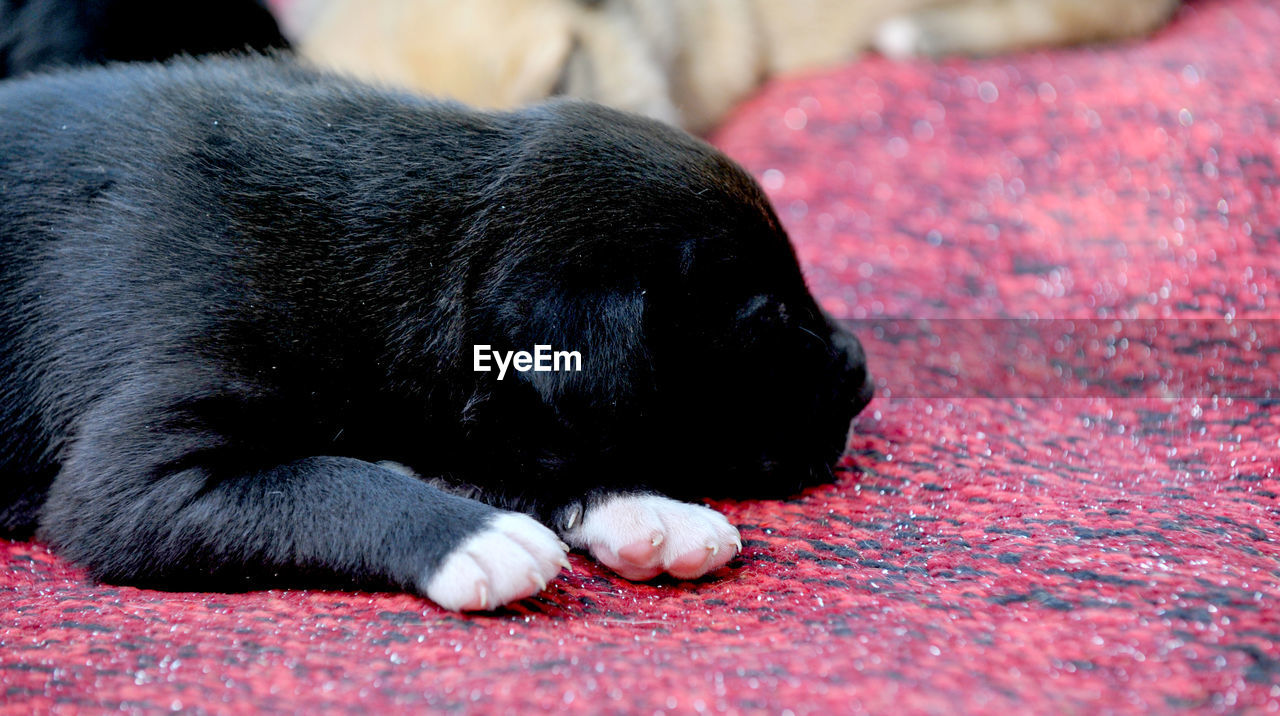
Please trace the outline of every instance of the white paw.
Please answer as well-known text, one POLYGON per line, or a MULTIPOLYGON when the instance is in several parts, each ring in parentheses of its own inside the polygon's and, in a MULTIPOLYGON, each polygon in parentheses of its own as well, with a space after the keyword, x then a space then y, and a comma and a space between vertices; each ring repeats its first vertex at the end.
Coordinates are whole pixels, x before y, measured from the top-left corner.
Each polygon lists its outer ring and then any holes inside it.
POLYGON ((894 59, 904 59, 913 57, 923 54, 923 44, 924 34, 919 24, 908 17, 894 17, 884 22, 877 28, 873 41, 873 45, 882 55, 894 59))
POLYGON ((542 591, 561 569, 569 566, 565 553, 566 549, 552 531, 530 517, 515 513, 503 513, 449 554, 438 567, 418 582, 419 590, 440 606, 455 611, 491 610, 542 591))
POLYGON ((709 508, 652 495, 619 495, 587 510, 580 523, 565 531, 564 539, 573 546, 586 549, 598 560, 625 578, 635 581, 647 580, 665 572, 679 579, 694 579, 724 566, 742 548, 738 532, 723 515, 709 508))

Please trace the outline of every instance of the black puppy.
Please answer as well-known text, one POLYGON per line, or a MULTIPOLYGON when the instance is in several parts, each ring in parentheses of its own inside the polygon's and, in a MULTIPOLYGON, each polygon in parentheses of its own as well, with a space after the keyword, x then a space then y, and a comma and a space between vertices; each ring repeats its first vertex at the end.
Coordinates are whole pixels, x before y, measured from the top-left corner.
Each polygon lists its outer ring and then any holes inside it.
POLYGON ((0 0, 0 78, 54 67, 113 61, 161 60, 180 54, 194 55, 251 49, 285 48, 288 44, 269 11, 257 0, 202 0, 183 2, 172 0, 0 0))
POLYGON ((843 449, 850 420, 871 397, 859 344, 828 321, 807 291, 790 245, 761 191, 746 174, 710 146, 663 125, 588 104, 562 102, 499 115, 377 90, 268 58, 97 69, 0 83, 0 524, 12 534, 32 531, 105 581, 169 588, 229 589, 296 581, 414 589, 450 609, 488 609, 539 591, 565 563, 558 535, 630 578, 697 577, 726 563, 740 547, 736 530, 718 512, 669 498, 789 492, 826 477, 843 449), (537 349, 579 353, 581 370, 569 359, 539 361, 559 370, 497 369, 503 355, 537 349))

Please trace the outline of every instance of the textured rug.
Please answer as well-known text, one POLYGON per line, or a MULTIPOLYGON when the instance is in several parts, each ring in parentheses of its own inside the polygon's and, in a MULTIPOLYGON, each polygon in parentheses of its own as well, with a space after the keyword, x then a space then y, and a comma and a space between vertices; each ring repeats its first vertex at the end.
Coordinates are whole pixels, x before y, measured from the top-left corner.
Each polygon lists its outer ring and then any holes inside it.
POLYGON ((168 593, 100 586, 35 542, 0 542, 0 710, 283 710, 664 713, 1275 711, 1280 708, 1280 403, 1271 397, 1277 344, 1264 339, 1280 297, 1280 8, 1267 0, 1206 0, 1188 5, 1172 26, 1148 42, 1114 48, 1044 52, 995 59, 896 64, 873 58, 838 70, 775 82, 739 111, 713 139, 762 179, 793 237, 815 292, 833 314, 857 320, 880 379, 881 395, 861 418, 838 482, 785 501, 717 503, 743 531, 745 551, 715 578, 695 583, 629 584, 582 558, 543 595, 496 615, 457 617, 408 595, 274 590, 238 595, 168 593), (999 347, 1028 319, 1054 319, 1046 345, 1020 357, 999 347), (1007 381, 1009 364, 1045 367, 1044 381, 1007 381), (978 343, 996 360, 989 371, 971 363, 978 343), (1213 388, 1223 373, 1232 376, 1228 391, 1213 388))

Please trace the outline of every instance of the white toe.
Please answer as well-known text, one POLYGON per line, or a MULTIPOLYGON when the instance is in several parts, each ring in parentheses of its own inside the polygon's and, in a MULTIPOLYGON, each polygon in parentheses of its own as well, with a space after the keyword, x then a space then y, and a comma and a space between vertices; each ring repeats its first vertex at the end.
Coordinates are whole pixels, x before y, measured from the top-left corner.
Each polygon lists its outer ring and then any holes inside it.
POLYGON ((686 503, 655 495, 619 495, 588 509, 580 523, 563 534, 565 541, 574 546, 589 550, 595 558, 626 578, 639 581, 652 578, 664 572, 681 579, 693 579, 725 566, 741 548, 739 533, 723 515, 704 506, 686 503))
POLYGON ((502 513, 480 531, 472 535, 446 557, 438 567, 419 581, 419 589, 430 599, 444 608, 456 611, 491 610, 542 591, 567 563, 559 541, 554 533, 528 516, 514 513, 502 513))

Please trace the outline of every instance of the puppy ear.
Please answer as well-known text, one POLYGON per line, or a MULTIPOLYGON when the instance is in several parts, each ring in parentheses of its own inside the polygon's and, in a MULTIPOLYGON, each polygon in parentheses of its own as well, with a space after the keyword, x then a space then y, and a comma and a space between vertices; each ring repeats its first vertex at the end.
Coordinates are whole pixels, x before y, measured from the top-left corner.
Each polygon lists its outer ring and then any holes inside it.
POLYGON ((525 345, 529 351, 536 345, 549 345, 553 351, 575 351, 581 356, 580 370, 531 371, 520 374, 520 379, 531 385, 546 404, 563 413, 589 408, 613 412, 629 407, 653 385, 651 357, 645 338, 645 296, 642 290, 577 293, 552 293, 533 301, 522 327, 527 335, 517 338, 517 345, 525 345))

